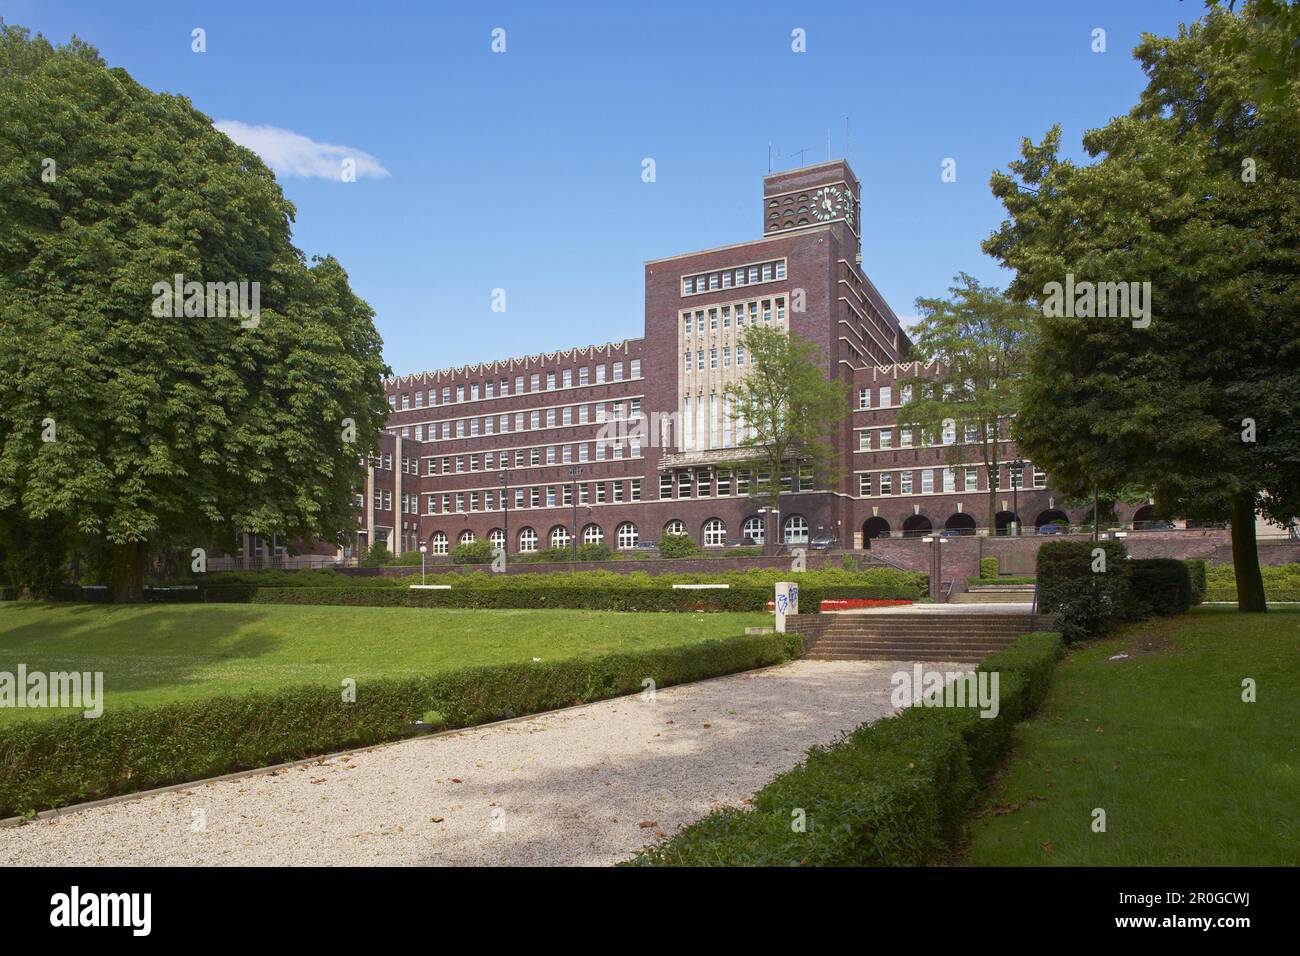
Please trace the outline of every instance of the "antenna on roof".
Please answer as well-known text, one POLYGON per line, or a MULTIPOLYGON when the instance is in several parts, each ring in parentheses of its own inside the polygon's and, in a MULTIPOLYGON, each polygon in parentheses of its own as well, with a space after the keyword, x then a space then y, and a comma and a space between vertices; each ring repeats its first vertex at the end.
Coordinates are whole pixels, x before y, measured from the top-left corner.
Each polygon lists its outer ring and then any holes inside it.
POLYGON ((810 151, 813 148, 805 148, 794 152, 798 153, 799 159, 799 166, 805 166, 804 154, 810 151))
POLYGON ((828 126, 827 133, 827 161, 829 162, 832 158, 831 135, 831 130, 828 126))
POLYGON ((768 173, 770 174, 772 171, 772 144, 769 140, 768 149, 768 173))
POLYGON ((846 153, 845 157, 846 161, 851 160, 851 149, 850 118, 846 114, 846 153))

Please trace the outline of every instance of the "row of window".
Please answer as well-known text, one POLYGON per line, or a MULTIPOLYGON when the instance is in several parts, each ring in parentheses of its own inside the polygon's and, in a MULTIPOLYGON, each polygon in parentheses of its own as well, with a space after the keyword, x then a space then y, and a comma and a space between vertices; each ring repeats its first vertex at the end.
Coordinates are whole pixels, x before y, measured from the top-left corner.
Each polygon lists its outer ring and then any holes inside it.
MULTIPOLYGON (((622 401, 566 406, 445 421, 427 425, 401 426, 400 433, 403 438, 413 437, 418 441, 431 441, 510 433, 513 419, 513 432, 595 423, 602 423, 610 419, 619 420, 639 418, 641 414, 641 397, 637 397, 622 401)), ((389 429, 394 434, 398 429, 389 429)))
POLYGON ((756 284, 763 282, 784 280, 786 276, 786 259, 780 259, 721 270, 690 275, 682 278, 682 295, 689 295, 756 284))
MULTIPOLYGON (((728 528, 721 519, 712 518, 701 526, 700 542, 706 547, 724 547, 728 542, 728 528)), ((810 525, 802 515, 791 515, 783 522, 783 539, 788 544, 808 543, 810 525)), ((640 541, 640 533, 635 523, 626 520, 616 527, 613 541, 616 548, 623 550, 635 548, 640 541)), ((764 518, 752 515, 741 524, 742 543, 762 544, 765 534, 764 518)), ((541 538, 535 528, 525 527, 517 531, 516 542, 519 553, 537 552, 541 538)), ((550 548, 568 548, 572 543, 571 528, 556 524, 546 536, 550 548)), ((605 542, 605 532, 599 524, 589 523, 582 528, 580 536, 582 544, 601 544, 605 542)), ((435 555, 449 554, 450 538, 445 532, 437 531, 429 538, 429 552, 435 555)), ((689 534, 685 522, 674 518, 663 526, 663 535, 689 534)), ((494 549, 504 549, 506 541, 504 529, 493 529, 486 537, 494 549)), ((459 534, 456 544, 473 544, 477 539, 473 531, 465 530, 459 534)))
MULTIPOLYGON (((898 472, 898 494, 907 495, 916 493, 927 494, 940 490, 944 492, 955 492, 960 478, 962 492, 979 492, 979 467, 966 467, 960 469, 952 468, 912 470, 898 472)), ((859 493, 861 497, 894 495, 894 473, 886 472, 875 474, 859 474, 859 493)), ((1033 473, 1033 488, 1046 489, 1047 477, 1045 472, 1034 466, 1033 473)), ((1023 489, 1023 472, 1011 471, 1009 489, 1023 489)), ((995 487, 1001 489, 1001 477, 999 473, 995 487)))
MULTIPOLYGON (((884 408, 893 406, 893 386, 879 386, 873 405, 873 387, 866 386, 858 388, 858 409, 884 408)), ((911 400, 911 386, 901 386, 900 391, 900 396, 899 406, 904 405, 911 400)))
POLYGON ((771 324, 774 315, 778 324, 786 319, 784 296, 773 299, 756 300, 723 305, 681 313, 683 334, 689 336, 695 333, 725 331, 733 328, 743 329, 748 321, 749 326, 758 325, 760 321, 764 324, 771 324))
MULTIPOLYGON (((894 426, 882 426, 858 430, 858 451, 883 450, 893 448, 894 426), (873 432, 876 436, 874 446, 872 437, 873 432)), ((914 438, 919 438, 921 447, 935 445, 934 436, 921 430, 908 427, 898 427, 899 447, 913 447, 914 438)), ((957 443, 958 437, 956 422, 950 419, 943 423, 939 444, 950 445, 957 443)), ((974 423, 967 423, 963 428, 962 441, 967 444, 976 444, 980 442, 979 426, 974 423)))
MULTIPOLYGON (((442 387, 440 394, 437 388, 419 389, 399 395, 390 393, 388 400, 392 410, 405 410, 426 407, 426 398, 428 407, 507 396, 511 394, 511 380, 503 376, 496 382, 469 383, 442 387)), ((576 378, 576 385, 603 384, 608 380, 621 381, 625 379, 625 362, 617 361, 608 367, 604 364, 546 372, 514 376, 513 394, 542 391, 544 378, 545 390, 574 387, 576 378), (607 380, 607 367, 611 375, 607 380)), ((626 364, 627 377, 635 379, 641 375, 640 359, 632 359, 626 364)))
MULTIPOLYGON (((479 490, 439 494, 426 492, 426 514, 490 512, 505 509, 507 505, 513 510, 572 505, 573 483, 513 488, 509 491, 479 490)), ((624 480, 576 483, 579 505, 632 502, 640 501, 642 497, 642 485, 640 477, 624 480)), ((418 496, 412 494, 409 514, 418 514, 418 496)))
POLYGON ((511 450, 456 456, 431 457, 427 459, 426 476, 483 472, 513 467, 518 468, 612 460, 641 457, 641 443, 638 437, 624 441, 613 439, 552 446, 540 446, 513 450, 513 466, 511 450))
MULTIPOLYGON (((770 479, 770 473, 763 471, 756 472, 748 469, 720 469, 712 472, 707 468, 685 469, 660 474, 659 499, 728 496, 734 493, 741 496, 748 495, 753 485, 756 495, 766 494, 770 479)), ((812 491, 814 487, 814 476, 811 468, 800 469, 798 491, 812 491)), ((781 480, 782 493, 794 491, 794 477, 786 473, 781 480)))

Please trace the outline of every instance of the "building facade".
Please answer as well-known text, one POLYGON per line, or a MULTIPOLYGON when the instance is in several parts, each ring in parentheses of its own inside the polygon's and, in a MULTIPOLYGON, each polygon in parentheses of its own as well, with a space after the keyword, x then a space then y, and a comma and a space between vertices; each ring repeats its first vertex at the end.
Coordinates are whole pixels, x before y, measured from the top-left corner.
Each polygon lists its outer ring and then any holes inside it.
MULTIPOLYGON (((949 431, 928 443, 896 420, 908 379, 926 372, 909 356, 910 342, 896 315, 863 272, 861 252, 861 185, 846 162, 836 161, 768 175, 763 182, 761 239, 645 262, 644 336, 636 339, 397 377, 385 383, 392 415, 359 501, 359 549, 379 541, 398 554, 427 544, 431 555, 446 555, 461 542, 488 540, 514 555, 581 542, 627 550, 681 531, 708 549, 773 536, 791 545, 829 534, 844 548, 863 548, 875 537, 951 529, 988 534, 988 475, 982 466, 953 466, 950 445, 968 440, 949 431), (807 473, 787 481, 778 515, 764 514, 752 494, 762 477, 746 466, 725 390, 749 368, 740 336, 755 323, 793 331, 820 346, 825 374, 849 388, 854 408, 833 434, 841 474, 823 488, 807 473)), ((997 534, 1013 519, 1015 506, 1027 526, 1069 519, 1043 472, 1026 461, 1018 468, 1001 467, 997 534)), ((1016 451, 1008 440, 999 458, 1012 461, 1016 451)))

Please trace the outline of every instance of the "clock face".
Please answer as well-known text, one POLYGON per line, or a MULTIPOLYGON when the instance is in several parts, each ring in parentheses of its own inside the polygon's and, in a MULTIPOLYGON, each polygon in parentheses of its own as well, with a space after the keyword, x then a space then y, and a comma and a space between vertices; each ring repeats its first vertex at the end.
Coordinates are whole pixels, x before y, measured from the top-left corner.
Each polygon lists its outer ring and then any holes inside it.
POLYGON ((847 222, 852 223, 852 204, 850 195, 839 187, 829 186, 818 190, 814 197, 813 210, 815 217, 820 221, 826 221, 836 218, 844 218, 847 222))

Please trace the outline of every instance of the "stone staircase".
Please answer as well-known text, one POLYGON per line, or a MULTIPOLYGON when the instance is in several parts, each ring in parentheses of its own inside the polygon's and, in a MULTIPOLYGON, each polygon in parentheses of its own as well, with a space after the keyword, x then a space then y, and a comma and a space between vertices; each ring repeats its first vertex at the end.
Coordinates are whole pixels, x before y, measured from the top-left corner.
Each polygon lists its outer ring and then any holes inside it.
POLYGON ((1046 621, 1039 616, 1022 613, 951 613, 933 612, 798 615, 787 619, 787 625, 803 635, 805 642, 805 658, 817 660, 885 660, 977 663, 989 655, 1006 647, 1021 635, 1045 627, 1046 621))
POLYGON ((954 593, 949 599, 950 603, 959 604, 1000 603, 1032 604, 1035 586, 1031 584, 991 584, 976 586, 965 592, 954 593))

